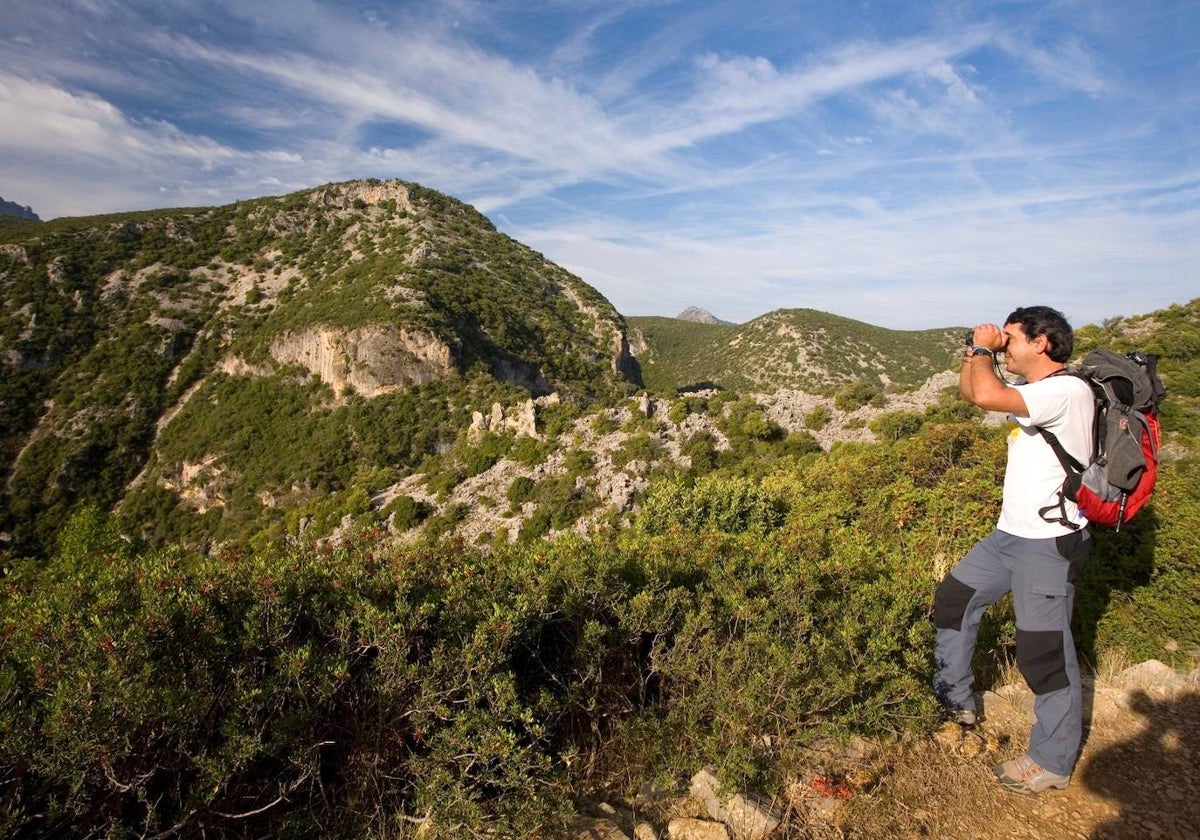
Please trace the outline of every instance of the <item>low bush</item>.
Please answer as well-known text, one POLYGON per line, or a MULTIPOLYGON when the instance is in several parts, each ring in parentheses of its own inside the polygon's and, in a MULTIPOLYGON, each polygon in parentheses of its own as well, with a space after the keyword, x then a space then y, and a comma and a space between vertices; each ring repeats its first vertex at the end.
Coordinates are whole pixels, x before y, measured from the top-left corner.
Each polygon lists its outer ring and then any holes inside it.
POLYGON ((575 786, 588 781, 570 769, 593 764, 573 761, 647 727, 666 726, 695 758, 745 744, 744 735, 769 722, 781 733, 813 728, 831 711, 847 722, 863 704, 874 704, 862 720, 871 726, 922 709, 921 655, 911 636, 927 587, 907 579, 904 598, 894 598, 878 560, 863 564, 851 551, 827 565, 819 545, 797 556, 791 544, 688 531, 597 540, 496 544, 491 556, 454 544, 390 548, 380 533, 360 533, 352 543, 253 553, 230 550, 207 559, 167 551, 138 555, 96 520, 73 529, 59 556, 43 568, 19 564, 5 580, 0 618, 0 790, 0 833, 28 836, 155 834, 388 837, 411 829, 408 819, 432 814, 431 836, 453 836, 463 826, 514 836, 557 825, 575 786))
MULTIPOLYGON (((552 500, 565 496, 567 485, 530 486, 540 505, 516 544, 495 538, 487 552, 448 541, 398 547, 380 531, 364 530, 336 545, 283 541, 203 556, 133 547, 94 509, 71 518, 49 562, 8 560, 0 586, 0 834, 7 836, 409 836, 427 815, 427 837, 559 835, 572 803, 613 766, 646 779, 712 762, 728 777, 777 792, 782 759, 823 729, 870 734, 932 727, 930 604, 937 581, 996 521, 1005 453, 1005 431, 972 424, 926 424, 912 437, 775 461, 773 470, 750 478, 715 471, 690 485, 677 480, 653 485, 633 526, 591 539, 529 540, 556 526, 552 500)), ((1199 580, 1200 460, 1165 463, 1155 501, 1121 532, 1096 529, 1093 560, 1078 582, 1076 635, 1086 659, 1113 646, 1182 666, 1200 643, 1195 593, 1199 580)), ((981 688, 1011 655, 1012 611, 1003 602, 988 616, 977 651, 981 688)))
POLYGON ((884 394, 878 386, 864 381, 858 381, 845 386, 838 390, 834 397, 834 406, 843 412, 851 412, 867 405, 881 407, 885 401, 884 394))
POLYGON ((59 556, 45 567, 19 566, 6 578, 0 620, 0 791, 0 834, 31 836, 219 835, 398 836, 406 816, 432 811, 448 837, 460 823, 528 828, 551 819, 564 797, 559 752, 630 690, 602 662, 633 657, 611 605, 626 597, 623 562, 546 548, 494 563, 458 547, 386 549, 380 533, 361 534, 353 544, 253 554, 232 550, 210 558, 126 552, 99 519, 73 526, 59 556))
POLYGON ((650 465, 661 457, 663 450, 663 446, 659 440, 644 432, 639 432, 628 437, 612 455, 613 466, 622 467, 636 461, 642 461, 650 465))
POLYGON ((648 533, 660 534, 672 529, 698 530, 708 528, 727 533, 740 533, 748 531, 763 533, 779 527, 784 521, 785 510, 782 500, 751 480, 710 474, 691 484, 680 480, 658 483, 648 494, 637 519, 638 527, 648 533))
POLYGON ((706 431, 693 433, 681 446, 681 454, 690 459, 690 473, 697 476, 711 472, 717 464, 717 455, 716 440, 712 434, 706 431))
POLYGON ((519 509, 521 505, 533 498, 536 485, 533 479, 527 476, 517 476, 510 485, 506 493, 506 498, 510 502, 514 509, 519 509))
POLYGON ((825 428, 832 419, 832 413, 826 405, 820 404, 805 414, 804 421, 806 427, 813 431, 820 431, 825 428))
POLYGON ((515 461, 526 466, 534 466, 545 462, 553 448, 548 444, 531 437, 522 435, 515 440, 510 455, 515 461))
POLYGON ((434 507, 427 502, 418 500, 406 495, 399 495, 379 511, 380 520, 385 521, 390 517, 392 527, 397 531, 403 532, 424 522, 434 511, 434 507))

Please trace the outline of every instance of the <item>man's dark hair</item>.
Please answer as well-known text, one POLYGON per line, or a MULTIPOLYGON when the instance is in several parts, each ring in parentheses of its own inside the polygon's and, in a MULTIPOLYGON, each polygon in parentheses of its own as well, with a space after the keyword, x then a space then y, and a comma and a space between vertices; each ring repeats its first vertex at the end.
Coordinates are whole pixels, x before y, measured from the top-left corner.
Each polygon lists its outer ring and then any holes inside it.
POLYGON ((1049 347, 1047 354, 1054 362, 1066 363, 1073 351, 1073 330, 1063 314, 1055 309, 1044 306, 1018 307, 1007 318, 1004 325, 1017 324, 1021 327, 1027 338, 1031 341, 1042 335, 1047 336, 1049 347))

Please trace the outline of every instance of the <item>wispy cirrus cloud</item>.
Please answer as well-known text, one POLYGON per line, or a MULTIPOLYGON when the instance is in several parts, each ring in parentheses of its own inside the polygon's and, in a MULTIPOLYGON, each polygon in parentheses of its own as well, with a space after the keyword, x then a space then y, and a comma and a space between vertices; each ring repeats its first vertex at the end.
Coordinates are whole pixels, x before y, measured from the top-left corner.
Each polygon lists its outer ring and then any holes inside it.
POLYGON ((668 314, 692 303, 743 320, 774 306, 815 305, 859 318, 877 312, 881 324, 931 317, 934 324, 991 296, 1121 280, 1170 300, 1172 278, 1195 278, 1200 102, 1193 79, 1200 13, 1168 0, 1149 0, 1136 10, 1054 4, 979 9, 942 1, 894 15, 890 9, 722 0, 541 3, 536 9, 514 0, 385 1, 367 8, 319 0, 10 0, 11 13, 0 23, 0 195, 32 204, 43 216, 225 201, 358 177, 402 177, 454 194, 493 215, 507 231, 581 274, 627 312, 668 314), (944 307, 947 317, 933 318, 926 299, 944 307))

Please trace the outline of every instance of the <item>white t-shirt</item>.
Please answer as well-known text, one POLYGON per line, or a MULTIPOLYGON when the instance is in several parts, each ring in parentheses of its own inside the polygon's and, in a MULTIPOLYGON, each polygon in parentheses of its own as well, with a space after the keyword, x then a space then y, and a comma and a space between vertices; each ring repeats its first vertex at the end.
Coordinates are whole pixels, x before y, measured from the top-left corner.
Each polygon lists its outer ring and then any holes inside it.
MULTIPOLYGON (((1001 513, 997 528, 1006 533, 1025 538, 1049 538, 1071 533, 1071 529, 1061 524, 1047 521, 1040 516, 1039 510, 1058 504, 1058 493, 1066 474, 1053 449, 1034 427, 1045 428, 1056 436, 1068 453, 1085 466, 1093 455, 1094 398, 1090 387, 1076 376, 1054 375, 1032 383, 1014 386, 1021 392, 1029 416, 1010 416, 1017 425, 1010 434, 1001 513)), ((1083 527, 1088 521, 1072 502, 1066 501, 1067 519, 1083 527)), ((1056 518, 1057 513, 1052 511, 1048 515, 1056 518)))

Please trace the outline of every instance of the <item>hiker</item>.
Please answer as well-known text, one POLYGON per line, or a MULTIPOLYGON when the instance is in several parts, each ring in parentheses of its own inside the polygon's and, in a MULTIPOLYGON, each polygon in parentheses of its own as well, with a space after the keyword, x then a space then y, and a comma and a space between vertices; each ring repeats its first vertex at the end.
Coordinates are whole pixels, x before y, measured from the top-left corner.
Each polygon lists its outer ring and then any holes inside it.
POLYGON ((1035 697, 1035 719, 1027 753, 993 768, 1003 787, 1026 794, 1067 787, 1079 752, 1082 732, 1081 680, 1070 626, 1075 582, 1092 550, 1086 519, 1069 500, 1061 510, 1067 522, 1046 519, 1040 511, 1051 506, 1058 512, 1058 495, 1065 473, 1054 451, 1038 431, 1039 426, 1053 433, 1079 462, 1087 464, 1092 457, 1094 406, 1092 388, 1076 376, 1060 375, 1073 350, 1073 331, 1062 314, 1046 306, 1016 308, 1003 325, 982 324, 970 333, 959 381, 962 397, 985 410, 1007 412, 1016 426, 1010 431, 1001 511, 996 529, 974 546, 937 588, 932 615, 936 629, 934 693, 954 720, 967 728, 977 722, 971 665, 981 618, 987 607, 1012 591, 1016 623, 1016 662, 1035 697), (996 371, 995 354, 1004 353, 1004 365, 1020 384, 1010 384, 996 371))

